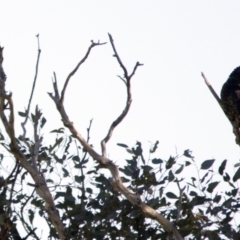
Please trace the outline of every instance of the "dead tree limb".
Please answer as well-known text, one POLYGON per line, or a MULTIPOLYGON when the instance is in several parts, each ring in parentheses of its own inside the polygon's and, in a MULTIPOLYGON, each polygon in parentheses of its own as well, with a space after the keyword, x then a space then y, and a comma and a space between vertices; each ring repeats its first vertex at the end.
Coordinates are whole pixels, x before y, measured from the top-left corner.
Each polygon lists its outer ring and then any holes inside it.
POLYGON ((102 43, 98 42, 96 43, 92 41, 92 43, 89 47, 86 54, 85 55, 81 61, 80 59, 80 61, 77 65, 73 70, 74 71, 70 72, 66 80, 63 88, 61 94, 61 101, 63 104, 65 92, 68 84, 72 76, 76 73, 79 68, 85 61, 88 57, 90 53, 92 48, 96 46, 103 45, 107 43, 102 43))
POLYGON ((124 77, 123 78, 119 76, 119 78, 125 82, 126 86, 127 94, 127 98, 126 105, 123 111, 116 120, 112 123, 106 136, 101 142, 102 156, 107 157, 106 146, 107 143, 110 139, 116 126, 120 123, 121 123, 124 118, 127 114, 130 108, 132 100, 131 89, 131 79, 132 77, 135 73, 138 67, 143 65, 138 62, 136 63, 134 68, 131 74, 129 75, 127 70, 122 61, 119 55, 116 50, 112 36, 109 34, 108 33, 111 45, 114 52, 114 55, 112 56, 116 57, 117 60, 124 73, 124 77))
MULTIPOLYGON (((150 218, 155 219, 163 228, 167 232, 168 232, 171 239, 180 240, 184 240, 180 234, 174 225, 155 210, 149 206, 143 203, 139 195, 131 191, 123 185, 122 181, 120 177, 118 168, 113 162, 113 161, 107 158, 104 153, 105 146, 104 144, 103 150, 103 154, 98 154, 83 137, 77 130, 74 125, 70 120, 63 104, 62 98, 59 97, 58 89, 57 84, 57 79, 54 77, 53 85, 54 93, 49 93, 49 95, 54 102, 61 116, 63 123, 70 131, 75 138, 80 142, 84 149, 88 152, 91 157, 95 160, 103 167, 108 169, 111 173, 112 177, 110 181, 114 189, 123 195, 134 205, 138 206, 143 213, 150 218)), ((127 71, 116 51, 111 35, 109 33, 109 36, 115 56, 124 72, 124 79, 126 80, 126 84, 129 85, 128 91, 130 91, 130 79, 134 74, 137 68, 141 64, 137 63, 135 66, 132 74, 128 75, 127 71)), ((114 128, 118 125, 127 113, 129 108, 128 103, 123 112, 117 120, 111 126, 106 138, 102 142, 106 143, 110 138, 114 128)), ((64 86, 63 97, 69 78, 67 78, 64 86)), ((131 97, 130 93, 127 98, 131 97)), ((71 73, 68 75, 71 76, 71 73)))
POLYGON ((27 110, 26 108, 26 112, 25 115, 26 113, 25 120, 21 123, 23 130, 22 140, 23 139, 25 139, 26 131, 25 126, 27 123, 29 115, 31 104, 35 87, 38 74, 38 70, 39 66, 40 56, 41 52, 39 40, 39 34, 36 35, 38 42, 38 53, 36 66, 35 70, 35 74, 32 88, 29 100, 27 110))

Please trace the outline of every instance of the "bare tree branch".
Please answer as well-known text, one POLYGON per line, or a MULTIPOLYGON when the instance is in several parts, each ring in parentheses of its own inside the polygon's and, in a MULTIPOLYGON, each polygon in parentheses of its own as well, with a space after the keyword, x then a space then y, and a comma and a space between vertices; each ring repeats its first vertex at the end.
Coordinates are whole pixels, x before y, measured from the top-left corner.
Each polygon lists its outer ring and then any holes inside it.
POLYGON ((39 34, 36 35, 38 42, 38 53, 36 67, 35 71, 35 75, 34 79, 31 93, 28 104, 28 107, 27 107, 25 119, 23 123, 21 123, 23 130, 22 140, 26 139, 25 138, 26 132, 25 126, 28 120, 29 113, 34 91, 35 89, 36 82, 38 74, 39 63, 41 51, 40 47, 39 38, 39 34))
MULTIPOLYGON (((63 123, 70 131, 73 135, 81 144, 86 150, 92 158, 96 160, 101 166, 108 169, 111 173, 112 177, 110 181, 114 189, 125 196, 132 204, 138 206, 144 214, 160 223, 164 229, 164 230, 168 232, 171 239, 179 240, 183 240, 183 239, 175 227, 172 223, 157 212, 157 211, 143 203, 142 202, 140 196, 131 191, 123 185, 122 181, 120 177, 118 167, 114 164, 112 160, 109 159, 103 155, 98 154, 82 136, 76 129, 73 124, 70 120, 66 112, 64 107, 63 102, 58 96, 57 82, 53 81, 54 96, 51 92, 49 95, 54 102, 61 116, 63 123)), ((120 65, 124 71, 126 80, 129 79, 126 68, 123 65, 118 55, 116 55, 116 50, 114 45, 112 45, 116 56, 118 60, 120 65)), ((128 111, 129 107, 125 107, 124 111, 121 116, 126 116, 124 115, 128 111)), ((110 41, 112 41, 111 34, 110 36, 110 41)), ((130 97, 129 101, 131 104, 131 99, 130 97)), ((120 122, 122 118, 120 117, 120 122)), ((133 75, 135 71, 133 71, 133 75)))
POLYGON ((209 89, 212 94, 216 100, 219 104, 223 111, 224 111, 221 104, 221 100, 213 88, 210 83, 207 79, 203 72, 201 74, 205 81, 205 82, 209 89))
POLYGON ((72 72, 70 72, 65 82, 63 89, 61 93, 61 101, 63 104, 65 92, 67 87, 68 83, 73 75, 76 73, 79 68, 85 61, 88 57, 90 53, 92 48, 96 46, 98 46, 106 44, 107 43, 102 43, 98 42, 96 43, 93 41, 91 41, 92 43, 89 47, 87 51, 87 52, 83 58, 77 65, 72 72))
POLYGON ((111 45, 114 52, 114 58, 115 56, 117 60, 124 73, 124 78, 117 76, 126 84, 127 92, 127 98, 126 105, 123 111, 119 116, 111 125, 106 137, 101 141, 102 156, 107 157, 106 146, 107 143, 110 139, 116 126, 122 121, 127 114, 130 108, 132 100, 131 89, 131 83, 130 81, 132 77, 135 73, 138 67, 144 65, 137 62, 136 64, 131 75, 129 76, 126 68, 122 62, 122 61, 119 55, 116 50, 112 36, 109 34, 108 33, 111 45))

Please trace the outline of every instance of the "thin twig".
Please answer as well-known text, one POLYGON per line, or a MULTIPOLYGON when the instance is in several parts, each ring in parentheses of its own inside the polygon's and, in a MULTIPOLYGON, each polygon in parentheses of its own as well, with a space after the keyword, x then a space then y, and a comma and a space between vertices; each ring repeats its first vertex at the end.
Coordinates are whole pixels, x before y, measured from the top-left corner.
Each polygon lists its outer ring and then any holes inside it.
POLYGON ((127 91, 127 99, 125 107, 123 111, 113 123, 112 123, 106 136, 101 142, 102 156, 107 157, 106 145, 107 143, 110 139, 116 126, 120 123, 121 123, 124 118, 127 114, 130 108, 132 100, 131 89, 131 85, 130 81, 132 77, 135 73, 138 67, 144 65, 137 62, 130 76, 129 77, 128 72, 121 59, 118 53, 114 44, 114 41, 111 35, 109 34, 108 33, 111 45, 114 52, 114 58, 115 56, 117 60, 124 73, 124 78, 117 76, 125 83, 127 91))
POLYGON ((81 64, 85 62, 85 61, 88 57, 90 53, 92 48, 96 46, 98 46, 106 44, 106 42, 102 43, 98 42, 98 43, 93 42, 95 41, 91 41, 92 43, 89 47, 87 51, 87 52, 83 58, 77 65, 72 72, 70 72, 65 82, 63 89, 61 93, 61 100, 60 98, 61 103, 63 103, 64 99, 65 92, 68 84, 72 76, 76 73, 78 69, 81 65, 81 64))
POLYGON ((23 134, 21 138, 23 139, 21 140, 24 140, 26 135, 26 131, 25 126, 28 120, 29 113, 34 91, 35 89, 36 82, 38 74, 39 63, 41 51, 40 47, 39 38, 39 34, 37 34, 36 37, 37 37, 38 45, 38 53, 36 66, 34 79, 32 88, 31 93, 29 100, 27 109, 25 118, 24 122, 21 123, 21 125, 23 129, 23 134))
POLYGON ((216 100, 219 104, 222 109, 223 109, 221 104, 221 100, 213 88, 210 83, 207 79, 203 72, 201 74, 204 79, 206 84, 216 100))

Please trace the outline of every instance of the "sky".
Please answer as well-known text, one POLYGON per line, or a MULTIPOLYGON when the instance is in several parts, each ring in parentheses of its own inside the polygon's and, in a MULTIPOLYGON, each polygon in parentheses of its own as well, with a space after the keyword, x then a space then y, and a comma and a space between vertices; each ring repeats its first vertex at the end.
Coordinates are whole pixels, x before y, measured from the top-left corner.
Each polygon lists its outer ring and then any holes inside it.
MULTIPOLYGON (((119 164, 124 163, 125 155, 124 150, 115 144, 125 143, 132 147, 137 140, 142 142, 147 150, 152 142, 159 140, 158 156, 166 159, 171 155, 180 154, 186 149, 191 149, 199 166, 203 160, 215 158, 219 163, 228 158, 230 171, 234 172, 233 164, 239 162, 239 148, 235 143, 235 139, 229 122, 206 86, 200 72, 205 74, 218 94, 233 69, 239 66, 240 46, 240 1, 203 1, 178 0, 162 1, 71 1, 5 1, 1 3, 0 28, 0 43, 4 48, 4 68, 7 75, 7 89, 13 93, 16 114, 27 106, 34 76, 37 53, 37 43, 36 34, 40 35, 41 56, 36 91, 32 105, 38 104, 48 121, 44 133, 46 138, 51 130, 62 126, 59 115, 47 92, 52 92, 52 81, 53 71, 57 73, 58 84, 62 87, 66 78, 86 52, 91 40, 106 42, 108 44, 94 48, 88 59, 71 80, 66 93, 65 106, 70 118, 80 132, 85 135, 90 119, 94 119, 91 131, 91 140, 96 150, 100 152, 100 142, 105 136, 111 123, 122 112, 126 99, 126 91, 123 83, 116 75, 122 75, 122 70, 112 56, 113 52, 110 45, 107 33, 111 33, 118 53, 130 73, 137 61, 145 65, 138 68, 132 80, 132 93, 133 101, 129 114, 115 131, 107 149, 108 156, 119 164)), ((21 119, 16 116, 16 128, 19 135, 21 131, 17 124, 21 119)))

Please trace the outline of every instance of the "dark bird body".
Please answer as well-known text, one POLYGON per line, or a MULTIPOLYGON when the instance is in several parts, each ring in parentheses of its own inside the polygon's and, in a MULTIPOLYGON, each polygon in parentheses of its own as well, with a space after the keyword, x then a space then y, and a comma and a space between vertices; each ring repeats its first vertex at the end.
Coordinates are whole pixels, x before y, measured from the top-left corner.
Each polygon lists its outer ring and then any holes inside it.
POLYGON ((238 136, 236 140, 238 142, 239 137, 240 119, 240 67, 237 67, 237 68, 233 70, 228 79, 224 84, 221 91, 221 104, 224 111, 226 115, 232 124, 234 129, 234 133, 238 136))

